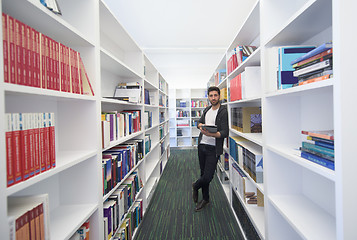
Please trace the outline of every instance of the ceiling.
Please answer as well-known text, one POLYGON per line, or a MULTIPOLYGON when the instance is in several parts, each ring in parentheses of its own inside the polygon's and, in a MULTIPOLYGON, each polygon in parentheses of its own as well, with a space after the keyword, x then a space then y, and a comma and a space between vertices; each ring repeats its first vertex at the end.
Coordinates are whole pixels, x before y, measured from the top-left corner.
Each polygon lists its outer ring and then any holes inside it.
POLYGON ((206 84, 241 26, 250 11, 256 0, 179 0, 104 0, 120 22, 137 43, 144 51, 148 57, 170 85, 171 88, 193 88, 206 87, 206 84))

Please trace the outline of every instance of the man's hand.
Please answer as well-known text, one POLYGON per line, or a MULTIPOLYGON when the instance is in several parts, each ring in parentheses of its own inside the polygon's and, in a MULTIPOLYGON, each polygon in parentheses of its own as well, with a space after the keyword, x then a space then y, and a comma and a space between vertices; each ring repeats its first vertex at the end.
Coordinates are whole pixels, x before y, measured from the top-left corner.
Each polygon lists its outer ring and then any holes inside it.
POLYGON ((202 128, 200 125, 200 129, 202 133, 203 134, 210 137, 220 138, 221 135, 220 132, 212 133, 207 130, 203 129, 202 128))

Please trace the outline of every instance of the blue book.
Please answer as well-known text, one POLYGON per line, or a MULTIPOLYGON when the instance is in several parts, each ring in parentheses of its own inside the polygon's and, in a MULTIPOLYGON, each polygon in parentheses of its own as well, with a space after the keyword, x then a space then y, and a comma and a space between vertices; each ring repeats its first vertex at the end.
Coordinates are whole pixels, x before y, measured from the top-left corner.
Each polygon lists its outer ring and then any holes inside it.
POLYGON ((312 50, 301 56, 292 61, 291 64, 292 65, 299 62, 309 58, 327 50, 332 48, 332 42, 329 42, 325 43, 312 50))
POLYGON ((294 84, 298 82, 298 78, 293 76, 293 71, 296 71, 295 70, 292 66, 291 61, 301 56, 314 49, 316 47, 312 46, 287 46, 283 47, 279 47, 278 50, 278 89, 284 89, 292 87, 293 85, 294 84))
POLYGON ((331 149, 334 149, 334 145, 319 141, 315 141, 315 145, 331 149))
POLYGON ((316 155, 301 151, 301 157, 325 167, 328 168, 332 170, 334 170, 334 162, 331 161, 321 157, 317 156, 316 155))

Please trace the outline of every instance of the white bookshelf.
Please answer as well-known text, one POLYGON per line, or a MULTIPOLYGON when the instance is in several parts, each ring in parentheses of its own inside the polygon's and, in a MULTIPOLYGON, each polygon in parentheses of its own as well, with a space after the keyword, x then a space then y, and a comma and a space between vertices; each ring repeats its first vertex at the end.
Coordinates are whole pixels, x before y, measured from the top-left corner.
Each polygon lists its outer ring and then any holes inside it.
MULTIPOLYGON (((353 100, 357 84, 353 79, 353 59, 350 53, 352 45, 357 39, 350 27, 355 15, 352 10, 357 6, 354 2, 343 4, 336 0, 300 0, 293 3, 280 0, 257 0, 247 18, 226 52, 238 45, 256 45, 258 49, 217 86, 221 88, 229 85, 230 80, 250 66, 261 66, 261 79, 262 91, 258 96, 228 103, 228 109, 237 106, 262 106, 263 134, 245 134, 230 128, 230 136, 240 136, 262 147, 264 163, 264 183, 256 186, 253 179, 248 180, 264 193, 264 207, 254 207, 259 209, 259 214, 254 213, 231 188, 229 201, 232 205, 232 194, 236 195, 242 204, 251 222, 261 239, 357 239, 357 234, 352 222, 356 221, 357 209, 353 201, 354 195, 353 187, 356 183, 352 169, 356 168, 356 161, 352 161, 354 154, 353 139, 357 132, 352 119, 356 114, 356 110, 349 107, 353 100), (328 80, 281 90, 276 90, 276 80, 273 76, 274 70, 270 64, 271 48, 289 45, 319 45, 332 40, 334 46, 333 63, 334 77, 328 80), (335 170, 328 169, 300 157, 298 149, 302 142, 301 132, 305 129, 335 129, 335 170)), ((221 60, 216 70, 222 68, 223 60, 221 60)), ((208 84, 214 82, 211 77, 208 84)))
POLYGON ((170 93, 170 106, 169 110, 170 120, 170 137, 171 147, 182 147, 197 146, 194 143, 194 138, 197 138, 199 135, 199 131, 196 126, 192 126, 193 120, 198 120, 201 118, 192 115, 192 111, 199 111, 202 113, 205 107, 193 107, 190 101, 203 101, 208 103, 208 100, 206 96, 206 89, 172 89, 170 93), (189 126, 177 126, 178 121, 185 120, 189 121, 189 126), (187 111, 188 115, 184 117, 177 116, 177 111, 187 111), (186 101, 186 107, 181 107, 179 101, 186 101), (177 133, 178 131, 182 131, 182 136, 178 136, 177 133))
MULTIPOLYGON (((103 221, 103 203, 110 195, 103 196, 101 156, 103 151, 132 139, 142 138, 147 134, 151 135, 152 149, 129 173, 138 170, 144 186, 138 195, 143 201, 144 213, 149 203, 146 198, 152 189, 152 182, 158 181, 170 155, 169 114, 168 106, 169 88, 165 80, 142 50, 122 26, 110 9, 111 1, 81 0, 77 1, 57 0, 63 15, 56 15, 35 0, 24 1, 16 0, 1 0, 1 10, 58 42, 79 51, 95 94, 95 97, 11 84, 0 81, 0 124, 4 126, 5 113, 28 112, 54 112, 56 119, 56 167, 13 186, 6 188, 5 135, 3 127, 0 136, 0 147, 1 151, 0 172, 3 177, 0 181, 1 200, 2 206, 0 210, 0 229, 3 239, 9 239, 7 219, 7 199, 11 196, 31 195, 45 193, 49 193, 51 239, 69 239, 72 235, 86 220, 90 219, 90 239, 101 239, 104 234, 103 221), (108 148, 101 149, 101 111, 114 111, 131 110, 152 111, 153 123, 152 128, 144 129, 143 125, 140 131, 112 142, 108 148), (141 103, 132 103, 106 98, 113 95, 116 84, 125 82, 139 82, 143 89, 148 89, 153 98, 150 105, 144 103, 144 90, 141 103), (164 132, 161 139, 159 133, 160 126, 164 132), (160 95, 163 101, 159 104, 160 95), (164 118, 159 118, 161 112, 164 118)), ((1 49, 0 72, 3 77, 3 53, 1 49)), ((124 180, 115 187, 117 188, 124 180)))

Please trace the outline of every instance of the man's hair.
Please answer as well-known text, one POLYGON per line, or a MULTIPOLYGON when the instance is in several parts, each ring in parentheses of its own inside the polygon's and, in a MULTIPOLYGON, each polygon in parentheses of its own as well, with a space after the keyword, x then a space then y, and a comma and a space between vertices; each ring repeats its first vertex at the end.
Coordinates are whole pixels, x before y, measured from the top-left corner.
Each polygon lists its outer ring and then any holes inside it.
POLYGON ((208 96, 210 92, 213 91, 217 91, 219 96, 220 94, 220 89, 219 88, 215 86, 212 86, 208 88, 208 93, 207 94, 208 96))

